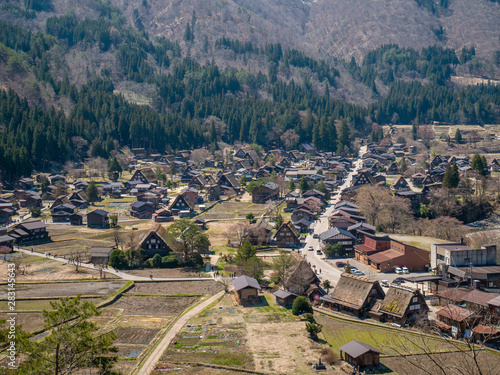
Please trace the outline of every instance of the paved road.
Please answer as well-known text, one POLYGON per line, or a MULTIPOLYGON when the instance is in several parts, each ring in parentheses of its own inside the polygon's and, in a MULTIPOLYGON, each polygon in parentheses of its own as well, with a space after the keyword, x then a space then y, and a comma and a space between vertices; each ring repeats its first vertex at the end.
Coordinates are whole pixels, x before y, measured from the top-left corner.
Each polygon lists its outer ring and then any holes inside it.
MULTIPOLYGON (((322 270, 318 275, 321 280, 328 279, 334 286, 337 283, 343 270, 336 267, 322 258, 322 255, 317 255, 315 250, 319 249, 319 240, 313 238, 313 234, 309 234, 306 238, 305 244, 301 251, 307 261, 313 266, 315 266, 317 271, 322 270), (308 251, 309 246, 313 247, 314 251, 308 251)), ((314 234, 319 234, 328 230, 328 217, 333 213, 335 204, 339 202, 342 191, 349 187, 353 177, 362 167, 362 156, 367 150, 366 145, 360 148, 359 158, 354 163, 354 167, 348 174, 343 184, 339 187, 338 192, 331 200, 331 204, 313 225, 314 225, 314 234)))
MULTIPOLYGON (((151 278, 147 277, 132 275, 127 273, 109 268, 104 271, 126 280, 139 281, 144 281, 151 280, 151 278)), ((213 280, 213 277, 203 277, 199 278, 192 277, 188 278, 153 278, 152 281, 196 281, 213 280)), ((45 253, 36 252, 32 252, 28 249, 16 248, 15 251, 21 252, 30 255, 38 256, 42 257, 46 257, 45 253)), ((70 260, 59 257, 50 256, 50 260, 51 259, 58 261, 62 263, 71 264, 70 260)), ((79 267, 90 269, 97 270, 92 264, 82 263, 79 267)))
POLYGON ((194 316, 200 313, 204 309, 223 295, 225 291, 221 291, 196 306, 178 319, 164 337, 158 346, 153 351, 137 374, 144 375, 149 375, 154 369, 162 354, 185 324, 194 316))

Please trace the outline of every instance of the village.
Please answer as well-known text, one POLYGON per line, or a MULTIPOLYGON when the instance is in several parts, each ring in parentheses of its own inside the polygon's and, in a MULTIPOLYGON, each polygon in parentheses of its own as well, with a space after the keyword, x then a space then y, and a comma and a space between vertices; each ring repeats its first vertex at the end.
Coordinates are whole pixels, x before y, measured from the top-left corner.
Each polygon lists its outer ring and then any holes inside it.
MULTIPOLYGON (((292 150, 278 149, 266 151, 255 145, 228 146, 215 155, 203 149, 151 155, 145 148, 126 150, 109 160, 93 160, 54 168, 55 174, 39 173, 1 186, 0 204, 2 272, 7 270, 7 262, 16 264, 18 292, 17 313, 22 328, 43 338, 43 312, 56 298, 81 295, 104 312, 98 319, 103 331, 118 330, 118 370, 128 374, 164 373, 241 374, 378 373, 412 374, 431 373, 444 362, 463 369, 464 362, 474 361, 477 369, 490 369, 500 360, 500 237, 496 220, 500 188, 500 154, 495 154, 493 130, 461 128, 437 124, 421 126, 417 135, 410 126, 389 126, 379 130, 385 135, 381 140, 357 140, 351 154, 337 155, 319 150, 307 142, 292 150)), ((0 291, 1 311, 7 311, 7 293, 0 291)))

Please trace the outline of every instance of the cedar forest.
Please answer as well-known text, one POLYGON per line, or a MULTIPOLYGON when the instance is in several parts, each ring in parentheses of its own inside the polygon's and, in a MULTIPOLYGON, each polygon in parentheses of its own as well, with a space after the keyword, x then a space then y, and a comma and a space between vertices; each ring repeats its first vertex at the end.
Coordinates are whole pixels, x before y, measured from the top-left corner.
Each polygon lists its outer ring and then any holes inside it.
MULTIPOLYGON (((339 61, 353 77, 378 95, 376 81, 380 81, 390 89, 371 105, 361 106, 330 98, 330 88, 335 89, 339 71, 326 62, 314 60, 298 50, 283 50, 280 44, 257 45, 221 37, 213 48, 230 50, 239 55, 264 57, 267 62, 267 73, 254 74, 233 68, 220 69, 213 61, 202 64, 183 53, 179 43, 163 38, 150 39, 146 31, 126 27, 123 16, 117 8, 103 3, 99 19, 78 21, 74 14, 47 19, 45 32, 32 32, 5 22, 0 22, 0 59, 12 75, 31 71, 38 81, 51 85, 58 96, 67 96, 74 105, 68 114, 56 109, 44 110, 18 95, 12 90, 0 92, 0 166, 7 181, 43 168, 51 161, 63 163, 69 160, 82 160, 88 152, 75 147, 75 139, 84 140, 89 146, 88 155, 108 158, 115 149, 125 146, 140 147, 161 153, 168 149, 208 147, 217 148, 220 141, 231 143, 237 141, 257 144, 267 147, 281 146, 280 135, 293 128, 300 142, 311 141, 319 149, 340 153, 347 153, 355 135, 368 135, 372 123, 387 124, 392 122, 421 124, 437 121, 453 123, 493 123, 499 121, 500 86, 488 85, 454 87, 449 83, 453 67, 467 62, 475 53, 474 48, 465 48, 457 54, 454 50, 434 46, 417 51, 392 44, 383 46, 367 54, 363 61, 339 61), (50 51, 57 47, 66 51, 74 45, 98 46, 101 51, 112 51, 120 62, 127 80, 152 84, 158 89, 151 106, 133 104, 113 92, 114 85, 106 69, 102 69, 100 78, 90 80, 79 88, 71 84, 68 77, 58 78, 50 58, 50 51), (324 87, 324 93, 319 93, 306 78, 303 82, 285 81, 280 76, 291 66, 309 69, 324 87), (409 72, 416 74, 421 81, 396 79, 409 72), (157 66, 169 69, 160 73, 151 66, 152 59, 157 66), (253 92, 266 92, 269 99, 262 99, 253 92), (214 125, 213 118, 218 118, 225 126, 214 125), (336 120, 343 120, 337 130, 336 120)), ((191 24, 187 24, 184 39, 187 43, 202 36, 194 35, 195 14, 191 24)), ((34 11, 50 5, 44 0, 30 0, 26 8, 34 11)))

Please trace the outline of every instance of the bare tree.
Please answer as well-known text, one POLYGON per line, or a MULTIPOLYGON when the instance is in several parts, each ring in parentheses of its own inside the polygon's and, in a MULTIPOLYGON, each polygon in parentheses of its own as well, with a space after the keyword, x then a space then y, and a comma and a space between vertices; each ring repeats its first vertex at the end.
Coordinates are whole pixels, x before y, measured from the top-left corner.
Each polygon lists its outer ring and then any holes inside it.
POLYGON ((199 148, 201 149, 196 149, 191 152, 190 158, 195 164, 200 165, 203 163, 204 163, 205 159, 209 157, 210 154, 208 150, 203 148, 199 148))
POLYGON ((104 271, 106 268, 106 264, 105 264, 100 263, 96 265, 96 267, 99 271, 100 277, 101 279, 106 278, 105 272, 104 271))
POLYGON ((288 130, 282 134, 280 138, 283 143, 287 149, 290 149, 296 146, 300 138, 299 135, 297 135, 293 129, 288 130))
POLYGON ((116 228, 113 232, 113 239, 115 244, 115 248, 117 249, 121 249, 123 252, 124 242, 120 233, 116 228))
POLYGON ((229 243, 239 248, 243 243, 248 234, 248 230, 251 225, 246 221, 239 221, 229 227, 226 233, 227 234, 228 242, 229 243))
POLYGON ((401 197, 390 197, 392 198, 383 204, 383 208, 381 221, 386 228, 390 228, 393 233, 394 233, 396 229, 405 225, 412 217, 412 211, 410 202, 406 199, 401 197))
POLYGON ((430 142, 435 139, 435 134, 431 126, 429 125, 423 125, 418 128, 417 133, 418 137, 422 139, 423 143, 428 147, 430 146, 430 142))
POLYGON ((90 158, 86 163, 89 175, 90 178, 99 177, 105 177, 107 172, 107 162, 104 158, 100 157, 90 158))
POLYGON ((87 260, 88 256, 88 250, 86 249, 74 249, 70 251, 69 259, 69 263, 73 264, 75 267, 75 271, 79 273, 79 268, 83 262, 87 260))
POLYGON ((441 216, 430 221, 428 235, 443 239, 450 241, 458 241, 467 231, 467 227, 465 227, 461 221, 455 218, 447 216, 441 216))
POLYGON ((276 273, 277 283, 282 286, 286 291, 288 288, 287 282, 292 264, 292 259, 288 253, 283 250, 277 257, 273 258, 273 269, 276 273))
POLYGON ((377 225, 381 216, 384 207, 392 198, 392 194, 388 189, 384 189, 377 186, 369 185, 361 188, 357 194, 355 200, 360 209, 367 219, 368 222, 373 225, 377 225))

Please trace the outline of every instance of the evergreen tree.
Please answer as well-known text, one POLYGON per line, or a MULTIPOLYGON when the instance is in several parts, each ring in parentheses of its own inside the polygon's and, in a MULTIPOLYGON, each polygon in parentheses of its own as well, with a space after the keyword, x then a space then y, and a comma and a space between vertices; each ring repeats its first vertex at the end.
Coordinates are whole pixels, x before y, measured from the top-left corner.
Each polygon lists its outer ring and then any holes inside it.
POLYGON ((346 119, 345 118, 341 120, 341 122, 338 137, 338 141, 337 152, 341 152, 347 147, 350 151, 350 131, 348 123, 346 119))
POLYGON ((98 200, 99 196, 98 195, 98 189, 94 181, 91 181, 88 186, 86 190, 86 194, 90 202, 94 202, 98 200))
POLYGON ((305 177, 306 176, 303 176, 300 181, 300 183, 299 187, 302 194, 308 191, 309 189, 309 185, 305 177))
POLYGON ((484 156, 482 158, 479 154, 475 154, 473 157, 471 164, 471 169, 476 170, 479 174, 483 176, 487 175, 488 171, 486 160, 484 156))
POLYGON ((457 128, 455 135, 455 140, 457 144, 461 144, 462 142, 462 136, 461 132, 459 128, 457 128))
POLYGON ((442 186, 446 188, 455 188, 458 186, 459 180, 459 174, 458 167, 456 163, 454 163, 452 167, 448 163, 446 166, 446 170, 444 175, 443 178, 442 186))

